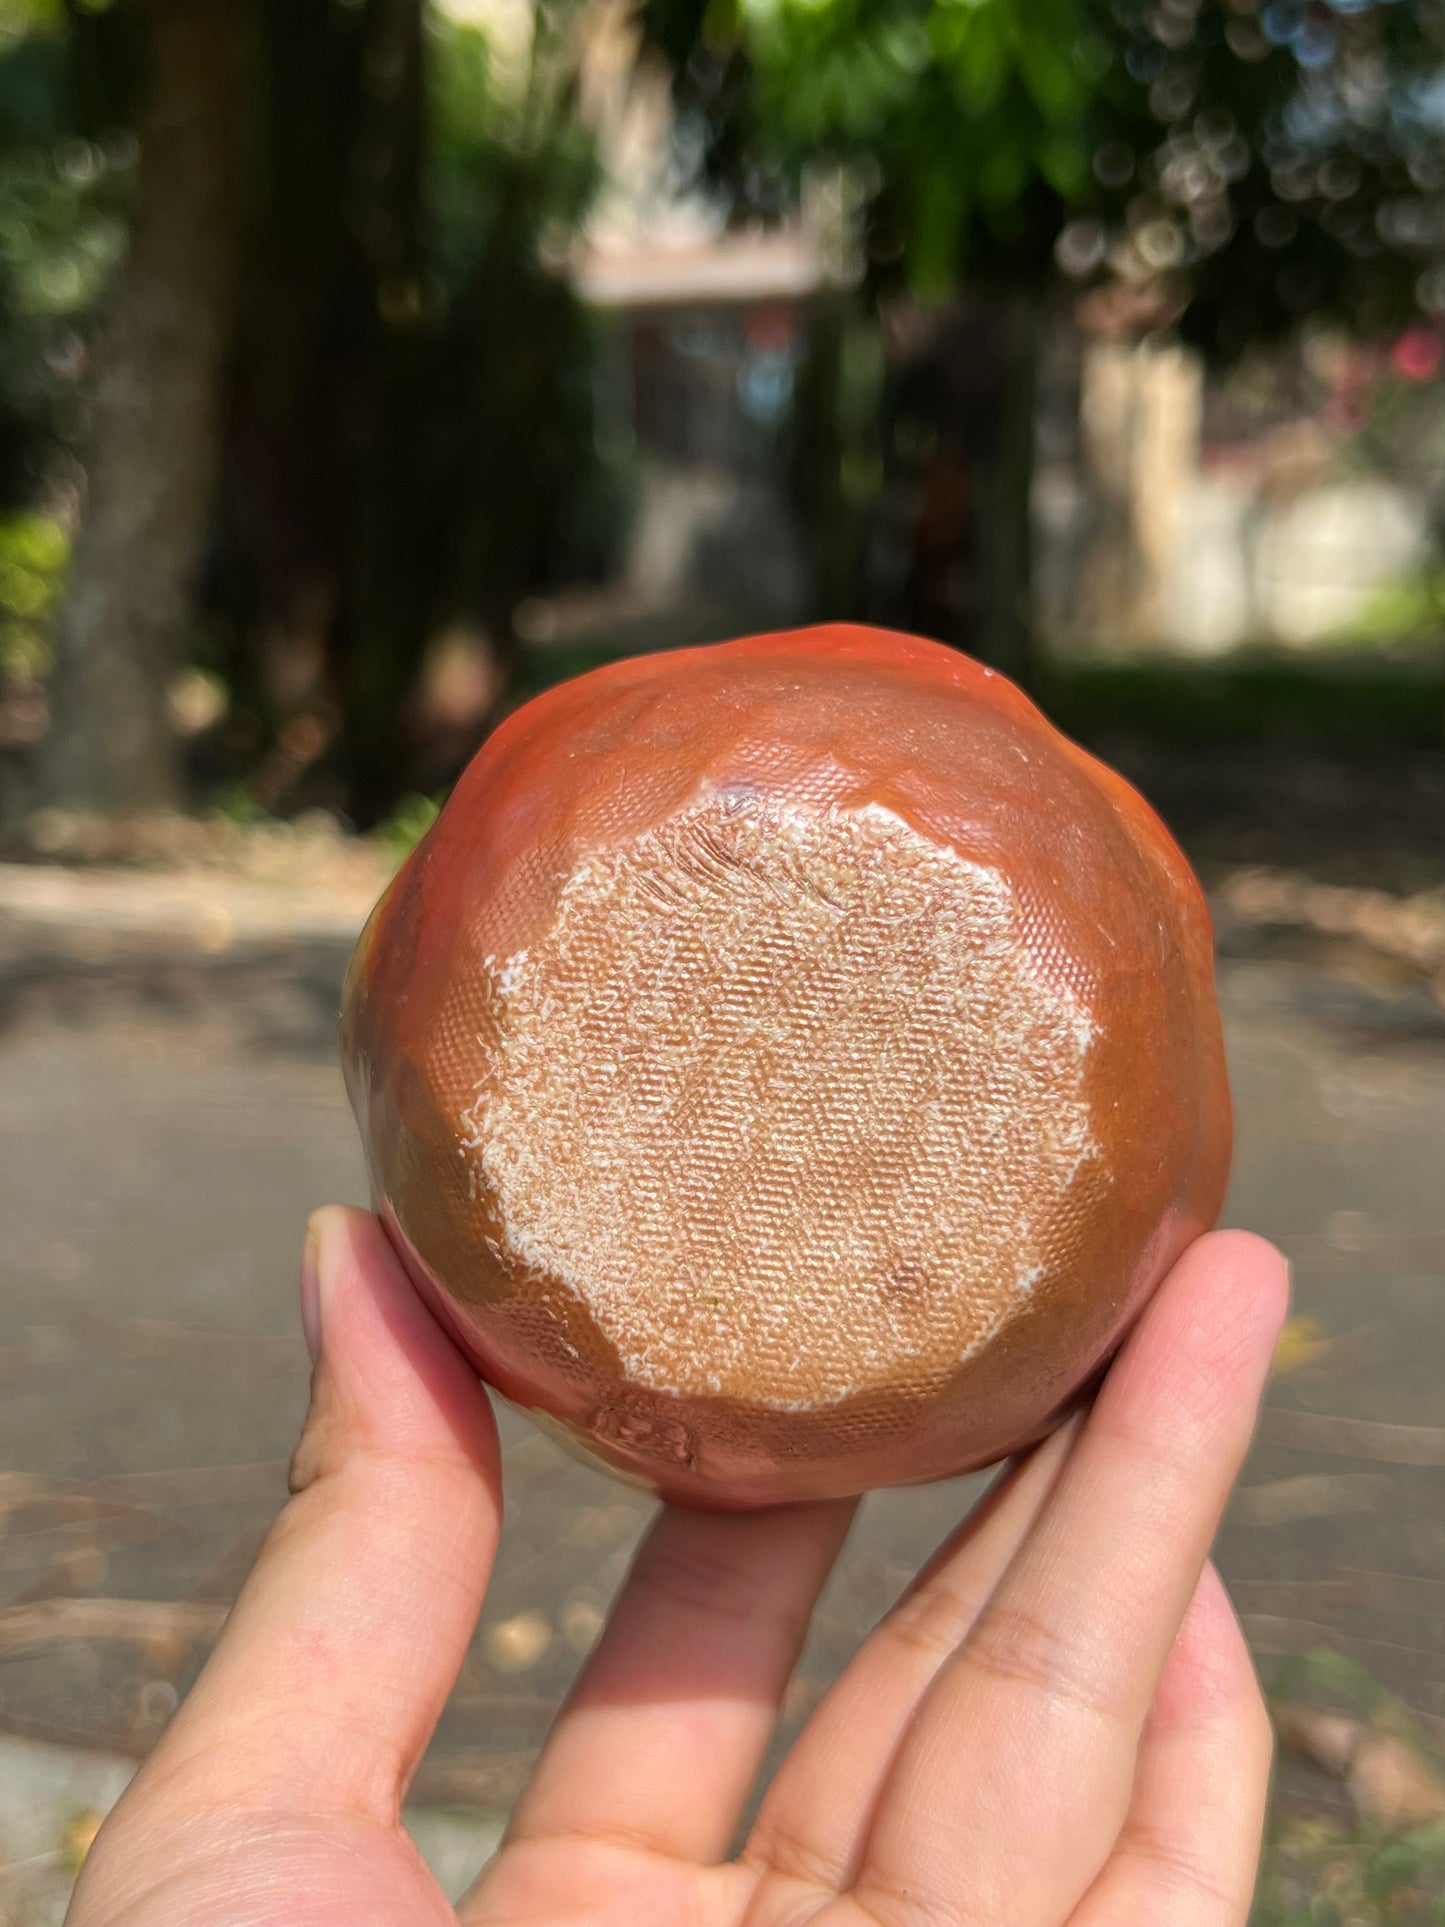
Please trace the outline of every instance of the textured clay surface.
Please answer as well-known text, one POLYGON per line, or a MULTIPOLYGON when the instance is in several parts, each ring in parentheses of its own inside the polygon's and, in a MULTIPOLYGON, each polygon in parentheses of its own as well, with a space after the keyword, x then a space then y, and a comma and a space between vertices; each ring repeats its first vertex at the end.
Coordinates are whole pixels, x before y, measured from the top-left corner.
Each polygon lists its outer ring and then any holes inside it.
POLYGON ((549 692, 497 731, 373 916, 348 978, 343 1053, 380 1205, 413 1276, 495 1385, 619 1469, 692 1503, 751 1504, 947 1475, 1001 1456, 1046 1429, 1095 1373, 1178 1251, 1214 1219, 1228 1170, 1229 1115, 1204 904, 1184 859, 1140 797, 1060 735, 1003 679, 937 644, 834 627, 625 662, 549 692))

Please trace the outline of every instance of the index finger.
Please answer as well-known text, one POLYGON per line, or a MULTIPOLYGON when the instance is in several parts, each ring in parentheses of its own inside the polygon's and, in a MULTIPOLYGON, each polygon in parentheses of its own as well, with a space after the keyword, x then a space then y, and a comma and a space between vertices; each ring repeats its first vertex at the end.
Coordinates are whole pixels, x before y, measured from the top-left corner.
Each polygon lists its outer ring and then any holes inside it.
POLYGON ((856 1890, 876 1920, 1062 1920, 1097 1874, 1125 1821, 1142 1725, 1248 1444, 1287 1298, 1287 1268, 1272 1247, 1243 1233, 1220 1233, 1196 1243, 1167 1280, 1117 1362, 1035 1527, 961 1646, 941 1670, 921 1706, 885 1788, 856 1890))

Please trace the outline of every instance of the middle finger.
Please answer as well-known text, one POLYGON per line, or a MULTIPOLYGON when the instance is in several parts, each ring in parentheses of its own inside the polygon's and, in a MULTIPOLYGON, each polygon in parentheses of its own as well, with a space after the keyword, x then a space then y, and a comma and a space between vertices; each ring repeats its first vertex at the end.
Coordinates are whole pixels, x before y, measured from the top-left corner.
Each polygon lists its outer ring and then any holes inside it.
POLYGON ((710 1514, 665 1507, 644 1543, 601 1641, 559 1718, 508 1832, 512 1842, 580 1835, 616 1841, 686 1860, 713 1860, 726 1852, 772 1731, 780 1698, 803 1643, 811 1612, 852 1520, 853 1502, 819 1502, 748 1514, 710 1514))

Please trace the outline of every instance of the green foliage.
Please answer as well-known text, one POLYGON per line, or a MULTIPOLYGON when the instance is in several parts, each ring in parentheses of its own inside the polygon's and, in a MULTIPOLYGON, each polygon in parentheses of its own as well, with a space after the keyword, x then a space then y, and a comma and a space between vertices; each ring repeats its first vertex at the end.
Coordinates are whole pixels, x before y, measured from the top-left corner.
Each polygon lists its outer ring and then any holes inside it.
POLYGON ((24 680, 35 680, 44 672, 49 660, 50 626, 62 592, 69 555, 69 540, 62 526, 52 518, 32 513, 18 513, 0 518, 0 670, 24 680))
POLYGON ((1445 702, 1445 666, 1435 654, 1392 660, 1379 651, 1338 651, 1317 658, 1265 652, 1196 665, 1157 659, 1114 663, 1049 665, 1038 698, 1062 729, 1087 741, 1113 731, 1192 748, 1247 742, 1326 748, 1345 755, 1395 748, 1428 749, 1438 746, 1441 709, 1445 702))
POLYGON ((221 785, 209 799, 209 807, 213 815, 241 828, 251 828, 274 821, 271 815, 256 799, 248 784, 240 780, 221 785))
POLYGON ((372 835, 400 865, 427 833, 438 817, 445 797, 412 794, 402 798, 390 815, 373 829, 372 835))
POLYGON ((54 149, 21 151, 0 157, 0 265, 19 315, 44 322, 63 321, 90 310, 125 249, 123 212, 116 204, 114 175, 128 176, 128 149, 118 145, 108 153, 83 141, 59 142, 54 149))
MULTIPOLYGON (((1440 1927, 1445 1921, 1445 1820, 1395 1831, 1358 1819, 1345 1824, 1329 1819, 1283 1816, 1272 1820, 1252 1919, 1253 1927, 1440 1927)), ((1278 1702, 1303 1700, 1326 1704, 1363 1720, 1377 1732, 1395 1736, 1428 1761, 1432 1754, 1403 1703, 1356 1661, 1329 1647, 1317 1647, 1289 1657, 1277 1671, 1271 1695, 1278 1702)))
POLYGON ((99 6, 81 7, 78 23, 67 6, 0 0, 0 268, 20 314, 68 318, 91 306, 122 251, 134 155, 133 144, 83 85, 95 51, 111 56, 114 22, 91 19, 105 10, 99 6), (105 41, 102 49, 91 48, 92 35, 105 41))
POLYGON ((1445 1827, 1439 1823, 1397 1834, 1381 1834, 1360 1826, 1339 1826, 1320 1821, 1289 1820, 1272 1826, 1252 1917, 1253 1927, 1439 1927, 1445 1920, 1445 1827))
POLYGON ((593 143, 574 111, 576 6, 538 7, 529 45, 502 55, 480 30, 439 22, 432 29, 429 199, 441 304, 435 456, 439 472, 453 477, 452 494, 459 511, 452 546, 453 599, 495 629, 509 625, 511 607, 553 565, 563 529, 576 528, 604 483, 593 428, 593 326, 546 254, 576 231, 600 180, 593 143))
POLYGON ((946 295, 962 281, 1042 288, 1062 269, 1082 285, 1104 275, 1157 288, 1163 307, 1187 306, 1187 331, 1226 356, 1325 308, 1383 330, 1421 306, 1445 308, 1445 174, 1439 163, 1445 8, 1431 0, 1027 0, 648 0, 643 13, 653 39, 679 70, 688 131, 715 183, 761 212, 786 204, 821 155, 845 164, 866 189, 866 251, 874 280, 905 279, 919 294, 946 295))
POLYGON ((434 15, 430 31, 430 117, 432 144, 429 190, 439 270, 446 285, 456 289, 474 269, 490 238, 505 224, 508 241, 525 234, 540 244, 551 230, 569 233, 588 206, 599 178, 592 139, 571 110, 573 73, 565 51, 566 29, 575 23, 575 8, 539 7, 530 46, 503 59, 484 32, 434 15))
POLYGON ((63 29, 65 18, 64 0, 0 0, 0 41, 14 41, 23 39, 38 31, 57 33, 63 29))
POLYGON ((1365 639, 1386 646, 1436 639, 1445 631, 1445 569, 1435 563, 1374 591, 1343 642, 1365 639))
MULTIPOLYGON (((731 163, 734 186, 751 174, 755 199, 780 201, 821 156, 842 162, 870 187, 869 242, 875 269, 901 271, 921 293, 946 295, 961 272, 1033 274, 1051 246, 1065 207, 1088 190, 1093 97, 1111 58, 1108 39, 1081 0, 947 0, 899 5, 893 0, 741 0, 735 12, 691 10, 698 39, 682 60, 690 105, 710 129, 712 158, 731 163), (716 80, 719 63, 730 63, 737 83, 730 91, 716 80), (742 127, 732 138, 720 122, 735 111, 742 127)), ((648 22, 661 45, 682 53, 687 0, 650 0, 648 22)))
POLYGON ((1178 46, 1161 44, 1144 0, 1132 0, 1130 58, 1150 84, 1132 104, 1137 174, 1126 190, 1140 199, 1138 220, 1166 223, 1178 256, 1171 270, 1192 299, 1184 330, 1207 348, 1231 358, 1253 341, 1295 327, 1303 317, 1333 314, 1366 334, 1382 333, 1445 303, 1440 273, 1445 251, 1445 179, 1440 170, 1439 74, 1445 55, 1445 13, 1436 0, 1364 0, 1344 6, 1309 0, 1254 6, 1206 5, 1178 46))
POLYGON ((1374 1899, 1388 1899, 1410 1888, 1420 1888, 1428 1882, 1434 1887, 1437 1897, 1445 1897, 1445 1820, 1417 1828, 1388 1840, 1373 1853, 1364 1870, 1363 1882, 1366 1892, 1374 1899))
POLYGON ((68 438, 84 351, 84 326, 125 248, 125 219, 134 163, 132 144, 112 128, 91 130, 81 109, 78 87, 78 47, 93 32, 109 35, 114 23, 90 18, 104 9, 82 6, 78 27, 68 7, 28 0, 0 4, 0 503, 19 504, 35 498, 57 439, 68 438))

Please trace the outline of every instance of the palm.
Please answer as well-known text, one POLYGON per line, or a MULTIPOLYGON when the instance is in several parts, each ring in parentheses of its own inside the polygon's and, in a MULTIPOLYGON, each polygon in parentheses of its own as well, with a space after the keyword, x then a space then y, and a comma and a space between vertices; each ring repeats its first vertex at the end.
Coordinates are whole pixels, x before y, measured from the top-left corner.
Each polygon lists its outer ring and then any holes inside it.
POLYGON ((1208 1239, 1184 1260, 1129 1344, 1089 1416, 1058 1433, 1002 1479, 870 1637, 808 1722, 767 1791, 740 1856, 729 1856, 816 1598, 848 1527, 850 1507, 831 1503, 731 1518, 664 1510, 514 1814, 504 1847, 454 1910, 399 1824, 401 1795, 439 1714, 473 1628, 500 1523, 495 1433, 470 1373, 411 1295, 374 1223, 357 1215, 333 1222, 323 1352, 289 1506, 195 1691, 100 1839, 77 1889, 71 1927, 522 1927, 924 1927, 932 1922, 1117 1927, 1143 1919, 1242 1924, 1248 1909, 1269 1751, 1259 1692, 1206 1548, 1244 1449, 1284 1301, 1279 1262, 1254 1240, 1208 1239))
POLYGON ((259 1828, 252 1817, 218 1816, 207 1829, 189 1828, 174 1859, 154 1867, 154 1878, 125 1913, 111 1913, 113 1878, 100 1885, 91 1875, 115 1872, 94 1856, 76 1896, 74 1918, 104 1920, 174 1923, 181 1927, 329 1927, 394 1927, 455 1927, 456 1914, 403 1830, 366 1820, 344 1823, 332 1818, 282 1828, 259 1828))
POLYGON ((505 1847, 459 1909, 465 1927, 491 1927, 491 1923, 533 1921, 552 1927, 667 1927, 732 1927, 743 1920, 743 1884, 734 1865, 699 1867, 648 1850, 616 1843, 561 1841, 505 1847))

